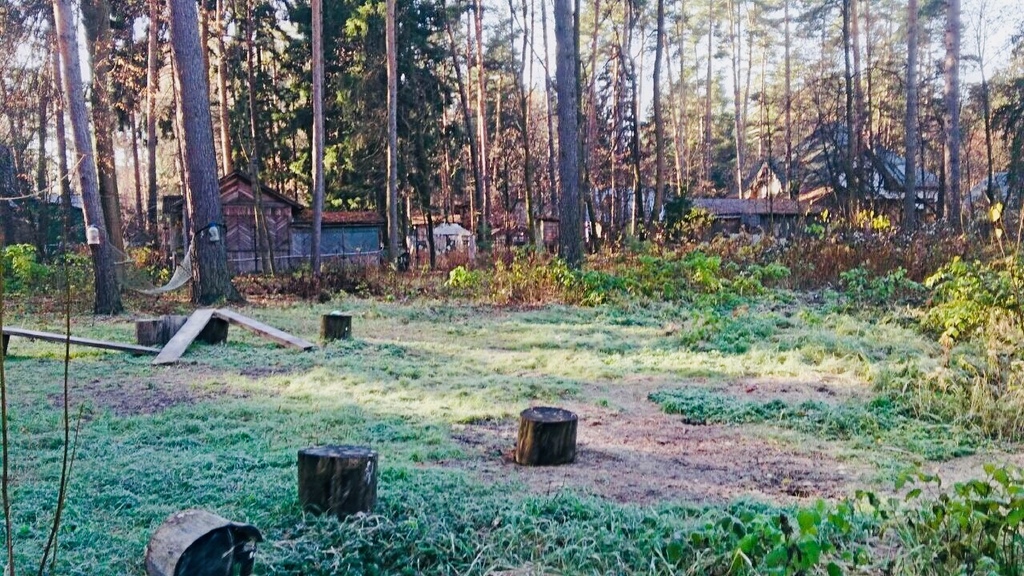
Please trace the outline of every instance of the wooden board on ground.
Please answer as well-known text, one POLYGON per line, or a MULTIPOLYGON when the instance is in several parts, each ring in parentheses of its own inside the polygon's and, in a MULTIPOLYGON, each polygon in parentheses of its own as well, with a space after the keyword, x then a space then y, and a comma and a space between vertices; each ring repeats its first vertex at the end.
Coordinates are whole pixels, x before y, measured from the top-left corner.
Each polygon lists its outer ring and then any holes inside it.
POLYGON ((281 345, 294 348, 301 350, 307 350, 316 348, 315 344, 282 331, 250 318, 237 313, 228 309, 218 309, 213 312, 214 317, 222 319, 246 329, 271 340, 281 345))
POLYGON ((192 314, 181 328, 162 349, 152 363, 154 365, 170 364, 176 362, 209 323, 215 311, 214 309, 200 309, 192 314))
POLYGON ((161 351, 156 348, 76 337, 68 337, 67 335, 10 327, 3 327, 3 342, 4 354, 6 354, 6 349, 10 338, 15 336, 31 339, 62 343, 69 341, 73 345, 90 347, 139 354, 157 354, 161 351))

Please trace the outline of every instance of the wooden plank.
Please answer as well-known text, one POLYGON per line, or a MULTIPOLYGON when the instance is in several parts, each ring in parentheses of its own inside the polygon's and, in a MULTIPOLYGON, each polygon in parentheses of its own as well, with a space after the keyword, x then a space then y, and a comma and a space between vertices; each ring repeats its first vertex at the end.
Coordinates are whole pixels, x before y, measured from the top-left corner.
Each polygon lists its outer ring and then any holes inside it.
POLYGON ((213 312, 214 316, 251 331, 275 342, 283 346, 304 350, 316 348, 315 344, 282 331, 255 320, 242 315, 228 309, 218 309, 213 312))
POLYGON ((13 336, 21 337, 34 340, 39 340, 62 343, 68 341, 74 345, 91 347, 137 354, 157 354, 161 351, 156 348, 76 337, 73 336, 69 338, 64 334, 53 333, 10 327, 3 327, 3 335, 5 344, 13 336))
POLYGON ((193 313, 182 327, 162 349, 152 363, 154 365, 172 364, 176 362, 204 329, 213 316, 214 309, 200 309, 193 313))

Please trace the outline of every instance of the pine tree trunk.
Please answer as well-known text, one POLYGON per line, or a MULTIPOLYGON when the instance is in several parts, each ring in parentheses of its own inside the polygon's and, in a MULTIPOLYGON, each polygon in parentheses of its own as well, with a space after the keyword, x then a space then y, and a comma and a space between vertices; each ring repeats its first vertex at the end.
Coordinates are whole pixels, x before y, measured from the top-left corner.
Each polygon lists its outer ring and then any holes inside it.
POLYGON ((62 85, 62 79, 63 75, 60 68, 60 58, 59 49, 55 49, 52 56, 53 84, 55 92, 56 109, 55 135, 57 150, 57 158, 58 176, 60 181, 61 215, 63 220, 61 244, 62 249, 66 249, 70 210, 71 210, 71 184, 67 159, 67 145, 64 97, 62 85))
MULTIPOLYGON (((48 251, 49 223, 50 219, 49 210, 50 205, 47 181, 47 174, 46 149, 50 93, 46 88, 41 86, 39 95, 38 112, 38 148, 40 152, 37 157, 35 187, 41 199, 38 205, 38 214, 36 223, 36 240, 37 252, 40 258, 48 259, 48 251)), ((41 76, 45 75, 45 63, 40 72, 41 76)))
POLYGON ((272 275, 276 274, 273 250, 262 200, 261 179, 262 161, 257 124, 258 110, 255 95, 257 86, 255 76, 255 42, 256 28, 253 1, 249 0, 247 4, 246 32, 246 70, 248 86, 248 104, 251 147, 249 165, 254 201, 254 230, 257 240, 263 272, 272 275))
POLYGON ((664 0, 657 0, 657 20, 655 60, 653 74, 653 102, 655 130, 655 192, 654 203, 650 220, 652 228, 659 220, 664 200, 665 174, 665 134, 663 112, 662 108, 661 73, 664 56, 665 34, 665 15, 664 0))
POLYGON ((193 0, 169 0, 172 48, 176 63, 175 70, 180 90, 178 106, 184 129, 185 169, 188 185, 187 201, 191 218, 193 265, 192 299, 197 304, 210 305, 223 300, 240 301, 241 297, 231 283, 224 244, 223 214, 220 201, 212 123, 208 98, 207 79, 202 66, 202 55, 199 40, 196 4, 193 0), (220 241, 211 241, 210 228, 219 227, 220 241))
POLYGON ((95 144, 100 198, 110 240, 114 248, 123 253, 124 249, 122 218, 115 166, 115 156, 113 144, 114 117, 111 103, 109 73, 111 62, 110 6, 108 0, 83 0, 81 6, 82 18, 87 38, 87 45, 92 61, 92 115, 95 132, 95 144))
POLYGON ((784 116, 785 144, 786 154, 784 176, 784 186, 785 196, 792 199, 798 197, 798 192, 793 185, 793 149, 792 126, 792 98, 791 51, 790 16, 789 10, 790 0, 784 0, 784 83, 784 105, 785 109, 784 116))
POLYGON ((142 192, 141 171, 139 156, 139 147, 138 130, 136 122, 136 116, 134 108, 129 112, 129 119, 132 141, 132 152, 135 194, 135 208, 136 212, 135 217, 138 233, 145 233, 145 216, 143 206, 142 192))
POLYGON ((555 108, 550 73, 549 48, 547 30, 546 3, 541 0, 541 26, 544 31, 543 36, 543 58, 545 74, 546 113, 548 160, 547 164, 550 193, 550 203, 552 211, 557 213, 559 203, 558 198, 558 176, 556 168, 556 154, 555 150, 556 134, 554 127, 554 118, 557 113, 552 110, 555 108))
POLYGON ((479 145, 482 182, 482 197, 478 199, 478 205, 482 215, 478 235, 482 242, 487 242, 490 238, 490 204, 491 188, 489 171, 489 147, 486 111, 486 73, 483 60, 484 45, 483 40, 483 9, 482 0, 475 0, 474 15, 474 27, 476 43, 475 49, 477 76, 476 110, 479 145))
POLYGON ((322 217, 324 201, 324 133, 323 94, 324 72, 322 0, 312 0, 312 59, 313 65, 312 92, 313 124, 312 131, 313 139, 312 146, 313 218, 311 236, 311 265, 313 274, 319 278, 321 271, 321 245, 322 217))
POLYGON ((556 79, 558 122, 560 193, 559 254, 571 268, 579 268, 582 263, 582 249, 578 159, 578 95, 576 89, 576 61, 578 57, 575 48, 572 7, 569 0, 555 0, 554 5, 556 51, 556 79))
POLYGON ((147 61, 146 127, 147 135, 146 139, 147 149, 147 221, 150 235, 154 238, 158 238, 157 209, 158 196, 157 183, 157 160, 156 156, 157 142, 156 124, 157 120, 157 97, 159 89, 159 73, 158 60, 159 56, 158 25, 160 18, 160 0, 149 0, 149 19, 147 61))
POLYGON ((100 242, 89 246, 92 254, 95 284, 94 313, 99 314, 117 314, 123 309, 116 277, 114 253, 103 216, 95 161, 93 155, 88 115, 83 88, 78 44, 70 0, 53 0, 54 18, 63 67, 62 75, 67 108, 70 114, 76 153, 75 169, 78 174, 87 228, 94 225, 99 232, 100 242))
POLYGON ((222 171, 225 176, 234 171, 234 167, 232 141, 230 129, 230 116, 227 75, 227 60, 224 36, 227 32, 227 26, 224 20, 224 11, 223 0, 217 0, 216 10, 217 46, 218 64, 217 69, 219 108, 219 123, 222 171))
POLYGON ((387 164, 388 180, 387 203, 387 214, 389 258, 392 262, 397 262, 399 255, 398 198, 397 188, 398 184, 397 96, 397 73, 396 12, 396 0, 386 0, 387 91, 387 164))
MULTIPOLYGON (((530 137, 530 126, 531 120, 529 104, 530 100, 527 86, 532 86, 532 58, 530 52, 532 45, 532 26, 527 26, 530 17, 528 1, 523 0, 522 7, 522 50, 517 72, 516 84, 518 92, 518 97, 520 121, 519 130, 524 155, 523 176, 523 184, 528 236, 528 241, 531 246, 536 246, 534 203, 532 143, 530 137), (524 73, 528 63, 530 67, 530 79, 524 79, 524 73)), ((509 0, 510 17, 510 27, 515 17, 515 7, 514 0, 509 0)), ((510 34, 514 34, 514 30, 510 30, 510 34)))
POLYGON ((709 0, 708 9, 708 51, 706 71, 704 123, 703 162, 704 187, 708 189, 712 187, 711 181, 712 159, 712 84, 713 80, 712 71, 712 62, 714 58, 713 46, 714 28, 714 20, 711 15, 715 4, 714 0, 709 0))
POLYGON ((947 0, 947 21, 945 35, 946 54, 944 62, 945 85, 944 90, 946 131, 945 148, 945 157, 947 216, 953 230, 958 232, 962 229, 960 188, 961 168, 960 141, 961 137, 960 120, 960 91, 959 75, 961 43, 961 9, 960 0, 947 0))
POLYGON ((918 0, 908 0, 908 36, 907 40, 908 52, 906 82, 906 102, 905 129, 906 151, 903 227, 908 233, 916 228, 916 187, 918 143, 917 122, 918 94, 917 78, 918 34, 918 0))
MULTIPOLYGON (((479 153, 473 123, 473 117, 470 110, 466 85, 462 75, 462 68, 459 62, 455 39, 450 23, 447 17, 447 7, 445 13, 445 24, 446 32, 449 42, 451 59, 456 78, 464 127, 468 140, 474 179, 475 193, 470 196, 470 221, 467 227, 472 231, 477 231, 477 216, 475 208, 475 199, 483 196, 483 183, 480 171, 479 153)), ((470 65, 467 61, 467 70, 470 65)))

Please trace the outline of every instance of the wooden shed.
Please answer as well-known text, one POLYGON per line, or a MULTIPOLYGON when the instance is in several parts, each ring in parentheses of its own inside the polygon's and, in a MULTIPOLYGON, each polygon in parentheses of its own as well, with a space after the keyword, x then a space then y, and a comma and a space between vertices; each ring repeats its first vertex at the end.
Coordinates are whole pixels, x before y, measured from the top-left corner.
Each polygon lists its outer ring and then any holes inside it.
MULTIPOLYGON (((236 171, 220 178, 220 192, 224 218, 225 240, 229 269, 234 273, 252 273, 265 271, 258 240, 256 225, 257 204, 251 178, 242 172, 236 171)), ((261 184, 260 189, 262 212, 265 218, 271 252, 274 258, 275 270, 285 270, 291 267, 291 250, 292 222, 296 214, 302 207, 298 202, 261 184)))
MULTIPOLYGON (((383 253, 384 229, 385 219, 375 211, 326 211, 322 214, 321 227, 321 258, 328 260, 365 265, 380 263, 383 253)), ((307 209, 297 213, 292 229, 291 254, 293 264, 308 261, 311 251, 312 219, 312 211, 307 209)))

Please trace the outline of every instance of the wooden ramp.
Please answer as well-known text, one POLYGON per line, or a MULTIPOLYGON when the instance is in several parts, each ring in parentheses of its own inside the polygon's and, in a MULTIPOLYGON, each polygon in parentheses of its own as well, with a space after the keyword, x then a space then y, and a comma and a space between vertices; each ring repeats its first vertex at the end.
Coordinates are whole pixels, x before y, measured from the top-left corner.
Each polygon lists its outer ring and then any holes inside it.
POLYGON ((172 364, 178 361, 182 355, 208 324, 213 316, 215 309, 200 309, 193 313, 186 322, 174 335, 162 349, 152 363, 154 365, 172 364))
POLYGON ((237 313, 228 309, 219 309, 214 311, 213 315, 216 317, 251 331, 275 342, 283 346, 304 350, 316 348, 315 344, 282 331, 260 322, 237 313))
POLYGON ((201 309, 193 313, 186 322, 159 352, 157 357, 151 364, 158 365, 172 364, 178 361, 187 349, 202 332, 211 321, 215 319, 239 326, 275 342, 280 345, 301 350, 306 350, 317 348, 315 344, 282 331, 260 322, 227 309, 201 309))
POLYGON ((3 327, 3 351, 5 355, 10 337, 21 337, 33 340, 40 340, 60 343, 69 342, 73 345, 91 347, 116 351, 127 352, 133 354, 157 354, 161 351, 156 348, 76 337, 70 337, 66 335, 11 327, 3 327))

